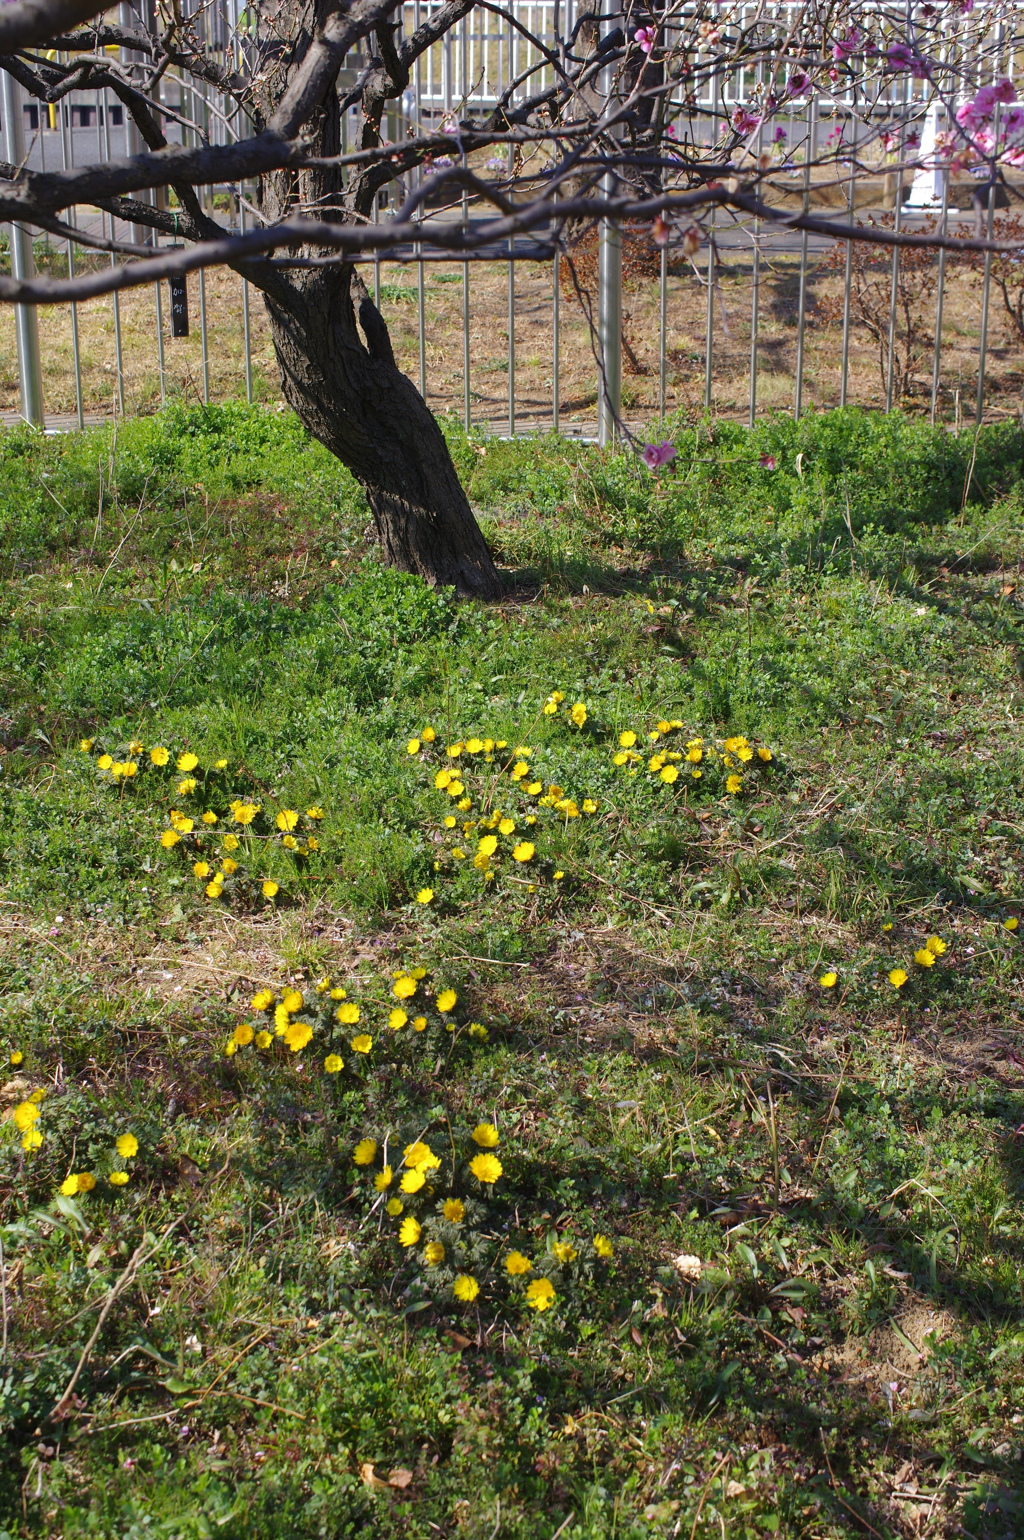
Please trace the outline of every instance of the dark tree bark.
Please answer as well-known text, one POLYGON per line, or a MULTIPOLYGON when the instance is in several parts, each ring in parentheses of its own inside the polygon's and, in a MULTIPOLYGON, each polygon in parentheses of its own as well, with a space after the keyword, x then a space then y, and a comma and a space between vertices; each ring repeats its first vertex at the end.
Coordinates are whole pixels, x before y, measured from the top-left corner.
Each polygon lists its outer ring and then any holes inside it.
POLYGON ((381 546, 389 563, 437 585, 454 586, 461 596, 489 599, 501 592, 501 581, 462 488, 442 432, 418 391, 396 365, 387 328, 353 267, 305 270, 300 280, 277 286, 266 298, 285 397, 309 432, 351 470, 366 492, 381 546))
MULTIPOLYGON (((461 595, 489 600, 501 592, 502 584, 459 479, 441 430, 421 395, 396 364, 387 326, 351 263, 291 269, 265 261, 245 264, 241 271, 264 292, 285 397, 309 432, 345 464, 366 491, 380 543, 389 562, 436 585, 454 586, 461 595)), ((361 221, 371 212, 375 193, 393 174, 385 163, 356 175, 346 184, 335 167, 271 173, 260 181, 261 214, 271 222, 300 209, 327 220, 361 221)), ((328 13, 330 0, 280 0, 260 7, 261 48, 265 62, 257 99, 266 120, 271 122, 328 13)), ((380 143, 380 122, 388 102, 408 85, 408 62, 396 53, 391 23, 376 28, 378 53, 361 93, 361 147, 374 148, 380 143)), ((334 72, 305 127, 306 142, 317 156, 337 156, 341 147, 340 105, 334 72)), ((303 249, 299 257, 328 258, 330 253, 303 249)))

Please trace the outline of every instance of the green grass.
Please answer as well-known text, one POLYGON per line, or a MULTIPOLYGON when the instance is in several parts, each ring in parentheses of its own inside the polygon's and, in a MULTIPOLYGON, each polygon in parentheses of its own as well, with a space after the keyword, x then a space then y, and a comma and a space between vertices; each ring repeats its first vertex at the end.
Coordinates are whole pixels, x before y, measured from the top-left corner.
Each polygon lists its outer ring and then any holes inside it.
MULTIPOLYGON (((449 440, 510 588, 499 605, 464 605, 377 564, 360 489, 287 415, 231 406, 183 411, 76 436, 0 436, 3 616, 0 638, 0 1050, 16 1053, 1 1111, 45 1086, 36 1151, 7 1120, 0 1129, 5 1355, 0 1371, 0 1535, 77 1537, 647 1537, 1018 1537, 1022 1528, 1024 1065, 1021 946, 1024 755, 1020 734, 1023 439, 1011 425, 957 438, 902 419, 846 412, 760 426, 672 423, 675 467, 655 480, 633 458, 559 441, 449 440), (442 1161, 436 1196, 458 1190, 468 1210, 436 1269, 399 1246, 355 1145, 369 1135, 392 1153, 423 1137, 442 1161), (317 1006, 309 1050, 224 1048, 258 988, 314 990, 325 976, 360 1003, 360 1025, 339 1027, 317 1006), (199 828, 164 850, 168 808, 228 814, 232 797, 261 807, 217 898, 193 872, 199 828), (773 757, 751 761, 735 796, 710 756, 669 785, 645 768, 651 725, 681 719, 680 747, 743 735, 773 757), (385 1027, 395 971, 420 966, 459 999, 421 1034, 385 1027), (479 736, 509 747, 453 760, 475 805, 465 814, 434 780, 447 744, 479 736), (514 1245, 554 1284, 557 1305, 534 1313, 501 1261, 514 1245), (496 806, 516 819, 488 878, 471 862, 482 830, 460 828, 496 806), (467 1172, 474 1125, 494 1120, 504 1173, 492 1192, 467 1172), (597 809, 569 818, 525 790, 532 776, 597 809), (147 747, 125 783, 98 768, 136 738, 147 747), (285 808, 321 849, 289 852, 274 819, 285 808), (645 753, 634 774, 613 760, 628 730, 645 753), (452 1297, 460 1269, 484 1284, 472 1305, 452 1297), (196 790, 179 792, 179 753, 197 755, 196 790), (93 1192, 61 1195, 68 1173, 95 1173, 93 1192), (913 956, 935 935, 947 949, 926 969, 913 956), (530 747, 528 777, 509 776, 519 744, 530 747), (533 861, 511 862, 510 845, 529 836, 533 861), (114 1155, 123 1131, 137 1135, 137 1157, 114 1155), (407 754, 428 723, 438 740, 407 754)), ((434 1199, 405 1199, 431 1230, 434 1199)))

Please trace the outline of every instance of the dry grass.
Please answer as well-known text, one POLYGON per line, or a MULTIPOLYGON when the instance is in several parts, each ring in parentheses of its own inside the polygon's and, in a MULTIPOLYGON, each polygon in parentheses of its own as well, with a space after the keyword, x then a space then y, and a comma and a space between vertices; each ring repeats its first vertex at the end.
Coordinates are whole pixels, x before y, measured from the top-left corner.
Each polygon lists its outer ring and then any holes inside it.
MULTIPOLYGON (((542 428, 552 422, 554 278, 551 264, 520 263, 514 271, 514 388, 516 424, 542 428)), ((509 278, 507 262, 471 266, 469 348, 472 417, 502 431, 509 418, 509 278)), ((714 295, 712 408, 721 415, 744 418, 749 408, 752 271, 745 254, 723 253, 714 295)), ((789 410, 793 406, 799 294, 799 262, 795 253, 764 262, 760 287, 758 411, 789 410)), ((459 263, 425 264, 425 368, 428 403, 437 411, 464 415, 463 270, 459 263)), ((667 279, 666 411, 703 409, 707 318, 706 266, 703 252, 698 267, 680 265, 667 279)), ((977 277, 957 269, 946 275, 940 414, 952 421, 959 391, 964 416, 971 416, 976 389, 981 300, 977 277)), ((624 358, 623 405, 627 421, 645 423, 660 411, 658 280, 638 277, 626 287, 623 332, 636 361, 624 358)), ((208 393, 212 400, 241 396, 245 388, 242 282, 232 273, 214 270, 206 278, 208 393)), ((804 381, 805 409, 831 407, 840 402, 841 327, 823 314, 841 293, 842 277, 822 265, 809 276, 804 381)), ((119 297, 126 415, 151 413, 161 402, 155 293, 148 287, 119 297)), ((561 427, 587 428, 596 414, 597 371, 589 326, 579 303, 564 287, 559 300, 561 427)), ((83 394, 86 415, 109 415, 116 410, 117 386, 113 300, 101 299, 78 305, 83 394)), ((402 367, 417 384, 420 378, 417 268, 393 263, 381 265, 382 304, 402 367)), ((1024 379, 1017 346, 994 292, 989 325, 986 414, 996 418, 1019 412, 1024 379)), ((48 414, 75 412, 71 311, 63 307, 40 313, 44 390, 48 414)), ((166 292, 163 307, 165 395, 202 400, 204 381, 198 276, 189 278, 192 333, 187 340, 171 340, 166 292)), ((884 405, 885 391, 876 347, 863 328, 852 328, 848 401, 870 408, 884 405)), ((259 295, 252 291, 250 309, 253 391, 258 402, 281 399, 267 316, 259 295)), ((13 312, 0 310, 0 411, 18 411, 18 387, 13 312)), ((907 405, 927 409, 930 397, 931 349, 918 370, 918 389, 907 405)), ((922 318, 929 333, 934 317, 930 301, 922 318)))

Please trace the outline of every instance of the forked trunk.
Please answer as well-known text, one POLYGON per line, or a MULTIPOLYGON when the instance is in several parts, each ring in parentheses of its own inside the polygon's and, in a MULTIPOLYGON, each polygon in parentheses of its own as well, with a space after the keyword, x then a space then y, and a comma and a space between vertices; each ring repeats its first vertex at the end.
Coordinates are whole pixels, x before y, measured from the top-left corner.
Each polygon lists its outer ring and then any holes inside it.
POLYGON ((418 391, 396 365, 386 325, 354 270, 349 266, 306 270, 265 293, 285 397, 309 432, 347 466, 366 491, 381 546, 390 564, 418 575, 432 585, 453 586, 463 596, 488 599, 500 594, 502 583, 460 483, 442 432, 418 391))

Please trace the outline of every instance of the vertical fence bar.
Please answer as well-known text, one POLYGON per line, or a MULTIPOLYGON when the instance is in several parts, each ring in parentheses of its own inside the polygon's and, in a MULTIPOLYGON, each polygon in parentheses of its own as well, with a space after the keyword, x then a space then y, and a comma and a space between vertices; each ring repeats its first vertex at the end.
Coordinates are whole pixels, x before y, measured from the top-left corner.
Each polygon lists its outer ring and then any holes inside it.
MULTIPOLYGON (((243 336, 245 385, 247 402, 251 404, 253 399, 253 386, 251 344, 251 321, 249 288, 248 281, 243 278, 242 286, 243 336)), ((246 230, 246 211, 244 205, 244 183, 239 186, 239 209, 240 233, 244 234, 246 230)))
MULTIPOLYGON (((70 307, 73 357, 75 378, 77 420, 79 429, 84 428, 84 415, 81 370, 81 358, 77 303, 72 301, 70 307)), ((73 149, 70 116, 71 109, 69 99, 57 104, 61 134, 61 151, 62 169, 67 171, 73 163, 73 149)), ((68 273, 69 280, 74 277, 74 244, 69 236, 67 243, 68 273)), ((75 211, 73 207, 67 210, 66 216, 68 224, 73 226, 75 222, 75 211)))
MULTIPOLYGON (((975 418, 976 427, 981 425, 983 415, 990 300, 992 253, 989 249, 985 254, 982 296, 982 304, 979 346, 979 360, 975 418)), ((996 188, 994 177, 989 189, 986 230, 987 239, 992 240, 996 188)), ((998 110, 995 120, 998 135, 998 110)))
MULTIPOLYGON (((935 426, 940 381, 946 252, 945 248, 939 248, 936 307, 930 414, 931 425, 935 426)), ((948 168, 943 173, 942 198, 938 232, 940 237, 945 235, 947 222, 950 174, 948 168)))
MULTIPOLYGON (((21 413, 26 421, 41 428, 45 426, 37 315, 35 306, 15 305, 15 325, 21 413)), ((21 88, 7 72, 0 73, 0 103, 6 140, 7 159, 13 165, 20 166, 24 159, 23 124, 21 88)), ((16 281, 29 281, 35 273, 31 235, 20 224, 11 224, 10 229, 12 275, 16 281)))
MULTIPOLYGON (((801 233, 800 267, 798 304, 798 326, 794 400, 794 419, 799 420, 802 410, 805 339, 805 321, 808 261, 808 234, 805 229, 801 233)), ((804 214, 808 212, 810 204, 811 171, 814 147, 814 130, 816 118, 816 97, 812 95, 807 111, 803 199, 802 205, 804 214)))
MULTIPOLYGON (((123 417, 125 413, 123 350, 119 295, 116 290, 112 293, 117 391, 117 408, 123 417)), ((111 149, 109 125, 109 94, 107 88, 97 93, 97 103, 102 122, 102 140, 103 158, 108 164, 111 159, 111 149)), ((103 215, 103 224, 105 228, 109 217, 109 232, 111 240, 115 238, 115 219, 113 215, 103 215)), ((116 255, 112 252, 110 256, 110 268, 116 268, 116 255)))
MULTIPOLYGON (((757 400, 759 309, 760 263, 760 241, 761 221, 755 217, 753 225, 752 283, 751 304, 750 376, 749 387, 749 428, 755 427, 757 400)), ((759 162, 763 146, 763 121, 757 129, 756 152, 759 162)), ((763 67, 759 65, 758 74, 759 83, 763 85, 763 67)))
POLYGON ((659 422, 663 426, 666 414, 667 376, 667 247, 663 246, 660 255, 659 288, 659 422))
MULTIPOLYGON (((851 300, 853 245, 852 240, 847 240, 845 253, 843 307, 841 361, 840 407, 845 409, 848 399, 849 355, 850 344, 851 300)), ((855 172, 851 161, 851 173, 849 183, 847 206, 847 216, 849 225, 853 223, 855 203, 855 172)))
MULTIPOLYGON (((705 410, 710 410, 712 402, 713 366, 714 289, 715 277, 715 238, 717 207, 712 205, 708 226, 705 369, 705 385, 704 400, 705 410)), ((719 76, 715 74, 712 93, 712 111, 710 135, 711 143, 714 143, 720 85, 719 76)))
MULTIPOLYGON (((886 385, 886 412, 891 412, 894 395, 896 332, 899 268, 899 247, 894 244, 891 263, 890 308, 888 331, 888 361, 886 385)), ((901 229, 902 219, 902 170, 897 173, 896 188, 896 201, 894 219, 894 233, 898 235, 901 229)), ((898 153, 902 156, 902 148, 898 153)))
POLYGON ((560 249, 557 245, 552 261, 552 428, 555 433, 559 432, 560 419, 560 249))
POLYGON ((205 268, 200 266, 198 276, 201 352, 203 404, 208 406, 210 395, 209 358, 205 268))

